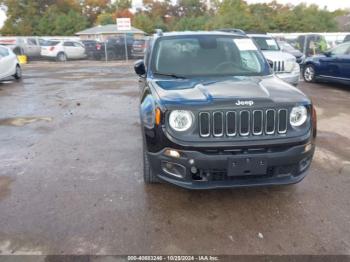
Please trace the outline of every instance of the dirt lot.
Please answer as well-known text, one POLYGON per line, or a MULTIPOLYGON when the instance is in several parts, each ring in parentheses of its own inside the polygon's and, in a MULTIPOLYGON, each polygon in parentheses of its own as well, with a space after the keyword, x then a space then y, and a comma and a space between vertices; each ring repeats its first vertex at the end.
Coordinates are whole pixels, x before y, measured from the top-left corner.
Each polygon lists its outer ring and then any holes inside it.
POLYGON ((23 82, 8 81, 0 84, 0 253, 6 254, 216 254, 350 254, 350 88, 336 85, 300 84, 300 88, 311 96, 318 109, 319 127, 316 155, 309 174, 304 181, 297 185, 289 187, 202 191, 188 191, 169 185, 144 186, 142 179, 141 137, 138 114, 138 85, 130 64, 116 63, 111 64, 83 62, 65 64, 39 63, 25 66, 23 82))

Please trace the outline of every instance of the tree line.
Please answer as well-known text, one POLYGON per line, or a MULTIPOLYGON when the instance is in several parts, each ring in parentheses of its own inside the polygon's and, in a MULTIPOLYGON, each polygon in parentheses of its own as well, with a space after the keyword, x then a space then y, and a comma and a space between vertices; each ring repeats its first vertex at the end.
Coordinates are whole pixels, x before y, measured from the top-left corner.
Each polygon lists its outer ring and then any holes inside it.
POLYGON ((7 19, 3 27, 0 31, 1 35, 70 35, 94 25, 114 24, 117 17, 131 17, 133 26, 149 33, 154 32, 155 27, 167 31, 196 30, 210 30, 220 28, 239 28, 247 31, 262 32, 330 32, 339 30, 336 17, 347 14, 349 10, 338 10, 331 12, 324 8, 320 8, 316 5, 298 4, 300 5, 280 4, 275 1, 261 4, 249 4, 243 0, 213 0, 209 2, 201 0, 180 0, 175 4, 170 0, 157 1, 153 0, 144 0, 143 8, 137 10, 133 14, 130 10, 131 6, 131 0, 119 0, 115 1, 107 0, 0 0, 0 6, 6 9, 7 19))

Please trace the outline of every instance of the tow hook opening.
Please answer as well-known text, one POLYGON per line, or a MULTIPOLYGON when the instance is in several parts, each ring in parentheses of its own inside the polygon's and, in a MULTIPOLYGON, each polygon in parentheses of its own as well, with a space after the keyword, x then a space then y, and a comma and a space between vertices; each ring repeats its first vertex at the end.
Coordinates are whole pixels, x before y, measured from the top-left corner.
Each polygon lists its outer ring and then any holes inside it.
POLYGON ((199 171, 196 167, 191 167, 192 180, 194 181, 198 181, 203 182, 208 181, 209 174, 199 171))

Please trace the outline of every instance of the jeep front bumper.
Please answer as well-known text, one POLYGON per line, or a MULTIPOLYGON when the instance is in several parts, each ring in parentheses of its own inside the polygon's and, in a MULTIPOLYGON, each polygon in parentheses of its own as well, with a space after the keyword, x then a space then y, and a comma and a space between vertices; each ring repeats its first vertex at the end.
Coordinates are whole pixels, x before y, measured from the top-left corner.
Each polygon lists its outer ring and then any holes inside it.
POLYGON ((236 150, 231 152, 227 151, 209 152, 173 150, 180 154, 169 154, 171 149, 167 148, 156 153, 148 153, 149 158, 152 170, 161 180, 189 189, 206 189, 221 188, 244 187, 293 184, 301 181, 306 175, 314 153, 315 147, 313 143, 309 142, 305 144, 292 146, 287 148, 277 149, 247 149, 240 152, 236 150), (232 171, 231 167, 232 163, 242 163, 242 160, 256 163, 256 160, 266 165, 262 174, 250 165, 246 163, 241 171, 237 173, 238 168, 232 171))

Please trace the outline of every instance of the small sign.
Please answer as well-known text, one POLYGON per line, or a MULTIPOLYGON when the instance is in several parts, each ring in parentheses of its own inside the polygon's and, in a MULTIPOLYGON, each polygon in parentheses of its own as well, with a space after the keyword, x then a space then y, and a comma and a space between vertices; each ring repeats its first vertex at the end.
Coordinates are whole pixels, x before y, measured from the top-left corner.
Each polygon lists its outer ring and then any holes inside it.
POLYGON ((131 22, 130 18, 118 18, 116 19, 117 25, 117 30, 124 31, 131 30, 131 22))
POLYGON ((277 46, 277 44, 275 40, 271 39, 267 39, 266 41, 269 47, 270 46, 277 46))
POLYGON ((243 38, 241 39, 235 39, 233 40, 237 47, 240 51, 256 51, 257 49, 256 45, 254 43, 251 39, 243 38))

